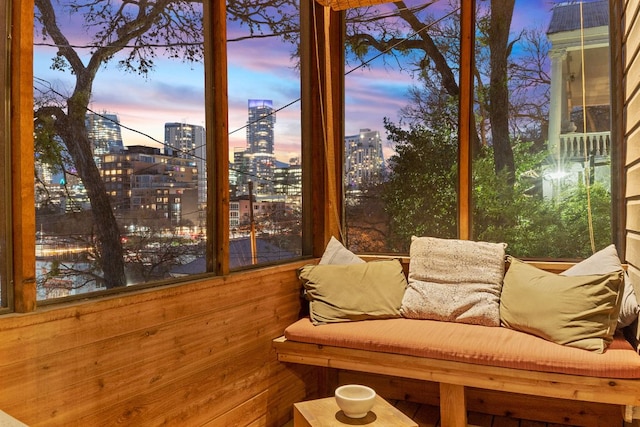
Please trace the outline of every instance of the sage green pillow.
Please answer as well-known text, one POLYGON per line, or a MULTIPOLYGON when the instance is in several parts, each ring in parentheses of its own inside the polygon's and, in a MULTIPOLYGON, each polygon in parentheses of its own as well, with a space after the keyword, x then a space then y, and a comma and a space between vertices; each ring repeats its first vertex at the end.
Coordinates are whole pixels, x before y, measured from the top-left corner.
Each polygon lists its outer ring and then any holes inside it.
POLYGON ((393 318, 400 317, 400 308, 407 283, 401 264, 398 260, 384 260, 358 264, 336 265, 332 264, 314 265, 308 265, 299 269, 299 276, 303 283, 306 297, 310 302, 310 318, 314 324, 372 319, 393 318))
POLYGON ((612 341, 619 313, 623 286, 623 271, 618 271, 604 275, 563 276, 542 270, 509 256, 510 265, 504 279, 500 303, 500 319, 503 326, 535 335, 556 343, 602 353, 612 341))

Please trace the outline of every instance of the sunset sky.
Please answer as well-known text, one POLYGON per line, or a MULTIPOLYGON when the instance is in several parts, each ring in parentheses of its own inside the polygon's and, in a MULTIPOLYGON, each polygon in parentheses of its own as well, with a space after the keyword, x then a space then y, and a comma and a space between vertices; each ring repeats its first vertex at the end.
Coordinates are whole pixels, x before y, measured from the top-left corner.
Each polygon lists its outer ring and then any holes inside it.
MULTIPOLYGON (((184 122, 204 126, 204 72, 201 64, 187 64, 158 58, 155 71, 145 78, 134 74, 124 74, 112 62, 99 72, 94 88, 91 107, 96 112, 117 113, 122 125, 147 135, 122 129, 124 145, 157 145, 164 137, 164 122, 184 122)), ((230 142, 233 147, 244 147, 246 143, 247 104, 249 99, 271 99, 275 108, 280 108, 300 98, 299 75, 291 59, 291 45, 284 45, 279 39, 261 39, 229 43, 229 115, 230 142)), ((347 135, 357 134, 359 129, 366 128, 380 131, 384 138, 383 117, 397 121, 398 110, 406 104, 406 93, 412 82, 410 76, 384 65, 382 59, 378 59, 368 68, 362 68, 346 76, 346 110, 345 131, 347 135)), ((300 102, 296 103, 277 113, 275 131, 277 157, 285 162, 300 152, 300 102)), ((533 27, 546 29, 553 4, 552 0, 517 0, 512 28, 533 27)), ((50 69, 50 60, 56 50, 51 47, 35 46, 34 72, 36 79, 42 79, 62 93, 70 93, 73 82, 67 74, 50 69)), ((229 27, 229 39, 247 32, 242 29, 229 27)), ((42 82, 36 81, 35 90, 44 88, 42 82)), ((350 64, 344 71, 348 71, 354 66, 350 64)))

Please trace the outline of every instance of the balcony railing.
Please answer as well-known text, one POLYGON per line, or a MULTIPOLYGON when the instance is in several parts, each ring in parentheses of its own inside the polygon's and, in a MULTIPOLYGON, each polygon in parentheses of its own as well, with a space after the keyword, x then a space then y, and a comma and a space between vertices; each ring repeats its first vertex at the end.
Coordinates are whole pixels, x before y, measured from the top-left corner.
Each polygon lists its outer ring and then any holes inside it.
POLYGON ((559 157, 569 160, 581 161, 591 155, 598 157, 610 157, 611 142, 610 131, 604 132, 579 133, 561 134, 559 137, 559 157))

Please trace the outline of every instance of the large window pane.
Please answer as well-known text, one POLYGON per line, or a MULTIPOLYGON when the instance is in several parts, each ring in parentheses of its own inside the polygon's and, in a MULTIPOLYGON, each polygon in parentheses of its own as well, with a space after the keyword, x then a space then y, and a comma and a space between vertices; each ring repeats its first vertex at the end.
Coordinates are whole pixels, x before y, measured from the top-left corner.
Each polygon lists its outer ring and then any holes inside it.
POLYGON ((347 240, 350 249, 361 252, 408 252, 411 235, 457 237, 456 174, 458 122, 459 30, 459 6, 447 1, 413 1, 349 10, 347 16, 346 62, 345 175, 347 240))
POLYGON ((206 221, 204 214, 206 205, 203 52, 202 4, 189 2, 155 3, 116 3, 101 1, 36 0, 34 66, 36 181, 36 246, 38 299, 43 300, 204 272, 206 221))
POLYGON ((551 8, 544 2, 516 1, 512 15, 507 4, 497 13, 490 14, 489 2, 482 2, 477 17, 476 62, 477 66, 476 107, 479 140, 474 165, 474 227, 476 240, 507 241, 509 253, 522 257, 576 258, 587 256, 611 243, 611 137, 609 70, 608 1, 559 2, 551 8))
POLYGON ((246 10, 246 3, 229 2, 228 42, 230 177, 230 269, 300 257, 302 248, 301 229, 302 185, 300 123, 300 78, 297 66, 297 43, 299 39, 298 1, 277 0, 264 3, 258 3, 246 10), (239 14, 245 14, 249 19, 238 20, 239 14), (257 20, 259 12, 263 19, 257 20))

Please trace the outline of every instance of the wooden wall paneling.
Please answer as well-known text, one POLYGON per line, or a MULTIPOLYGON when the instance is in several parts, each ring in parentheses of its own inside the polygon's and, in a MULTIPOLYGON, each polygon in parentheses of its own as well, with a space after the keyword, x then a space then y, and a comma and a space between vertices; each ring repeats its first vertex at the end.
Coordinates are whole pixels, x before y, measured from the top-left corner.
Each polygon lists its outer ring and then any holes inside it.
MULTIPOLYGON (((627 94, 631 94, 638 90, 640 79, 640 62, 636 60, 627 64, 628 66, 625 78, 625 91, 627 94)), ((636 47, 635 51, 627 51, 624 58, 633 59, 638 54, 637 47, 640 46, 640 31, 634 31, 630 35, 625 44, 626 48, 632 47, 636 47)), ((636 19, 633 23, 633 28, 640 25, 636 19)))
POLYGON ((631 95, 627 94, 626 103, 626 108, 625 115, 627 118, 627 122, 625 128, 625 134, 628 134, 634 131, 638 126, 637 118, 640 114, 640 91, 634 91, 631 95))
MULTIPOLYGON (((640 127, 638 127, 630 133, 626 139, 626 151, 624 161, 624 165, 630 165, 639 159, 640 159, 640 127)), ((640 68, 638 71, 640 75, 640 68)), ((640 60, 638 63, 640 64, 640 60)))
POLYGON ((627 203, 627 214, 626 229, 630 231, 640 233, 640 200, 629 200, 627 203))
POLYGON ((632 265, 628 265, 627 272, 634 289, 636 295, 640 295, 640 269, 632 265))
POLYGON ((625 1, 617 1, 624 5, 624 21, 620 21, 625 24, 623 28, 629 28, 633 20, 637 19, 640 4, 640 0, 629 0, 625 1))
MULTIPOLYGON (((51 425, 97 425, 107 420, 127 425, 159 424, 168 420, 202 424, 221 417, 229 417, 235 407, 265 402, 261 394, 267 393, 269 403, 277 402, 277 408, 263 408, 260 417, 265 420, 286 418, 292 404, 313 390, 292 372, 277 362, 270 341, 281 334, 285 327, 296 319, 299 308, 299 284, 295 274, 303 262, 273 267, 183 285, 51 309, 26 316, 5 316, 0 319, 0 334, 8 339, 0 341, 0 374, 3 379, 0 406, 28 424, 51 425), (273 394, 281 392, 285 381, 292 387, 282 396, 273 394)), ((253 410, 239 425, 250 424, 257 412, 253 410)))
POLYGON ((17 0, 12 2, 11 59, 11 117, 11 160, 12 180, 11 184, 12 198, 11 208, 12 224, 13 279, 14 293, 14 310, 18 312, 29 312, 35 310, 36 304, 35 259, 35 246, 34 173, 33 112, 33 0, 17 0))
POLYGON ((640 268, 640 234, 632 233, 628 232, 626 240, 626 257, 629 264, 637 268, 640 268))
POLYGON ((627 168, 626 173, 626 190, 625 195, 627 199, 635 197, 640 195, 640 163, 637 163, 627 168))

